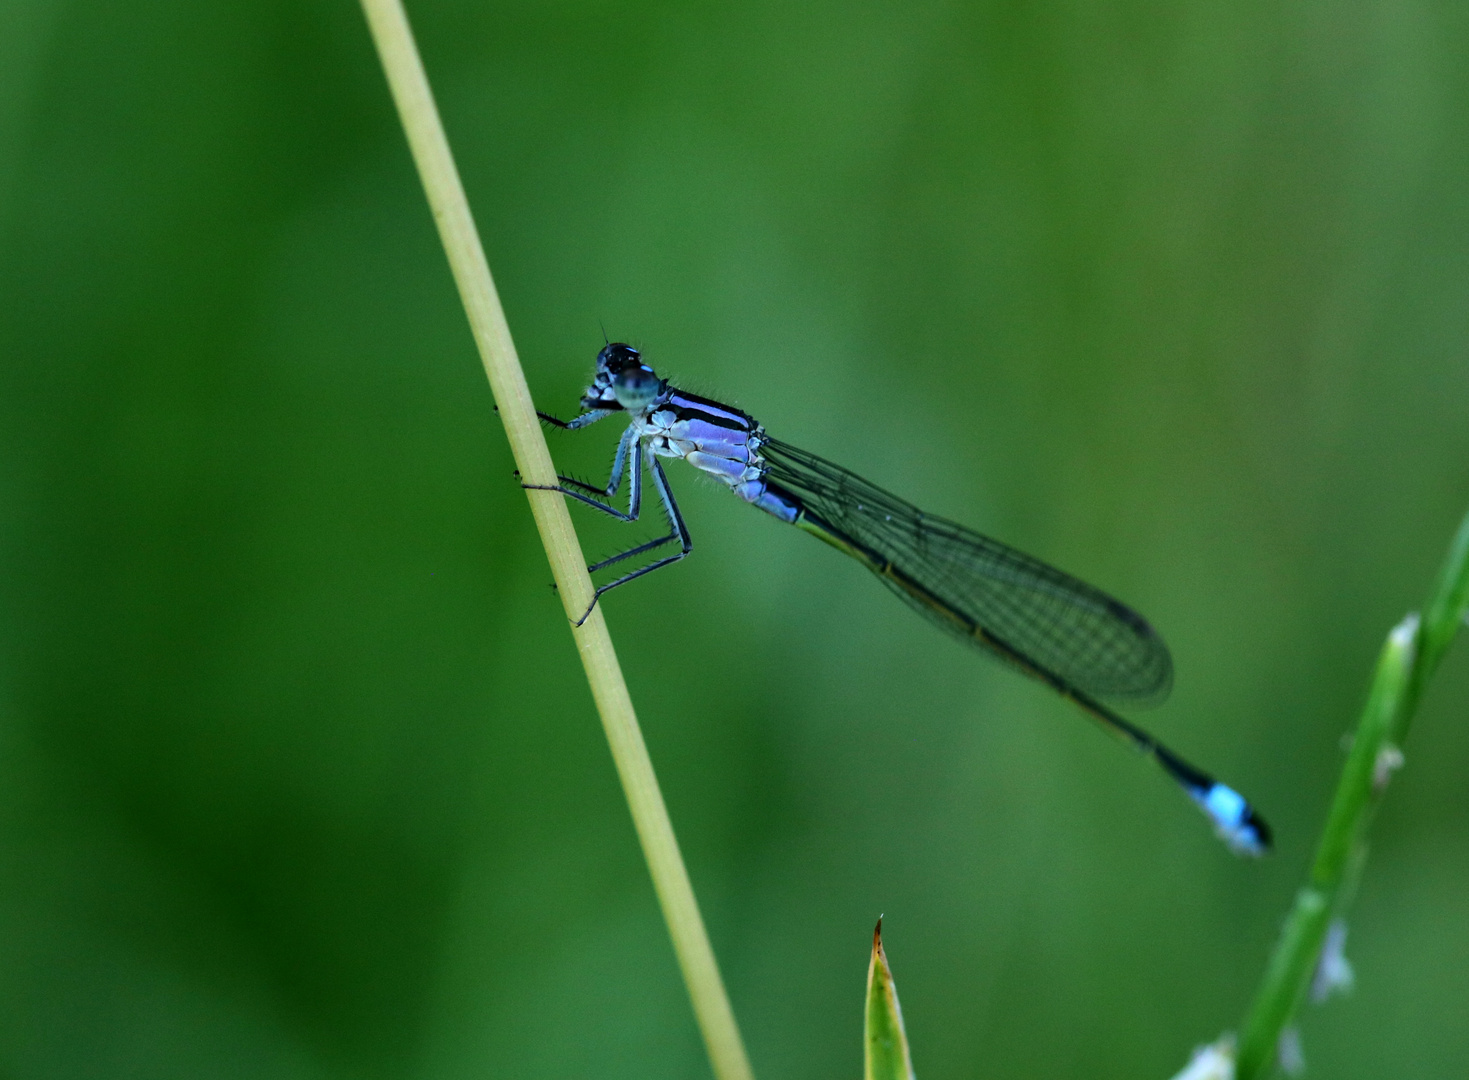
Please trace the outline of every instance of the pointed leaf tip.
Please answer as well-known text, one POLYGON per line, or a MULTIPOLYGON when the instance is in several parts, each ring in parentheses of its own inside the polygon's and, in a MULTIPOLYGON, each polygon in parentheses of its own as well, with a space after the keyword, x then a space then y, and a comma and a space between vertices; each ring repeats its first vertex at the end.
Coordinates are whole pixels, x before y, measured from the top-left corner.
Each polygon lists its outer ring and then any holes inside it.
POLYGON ((874 930, 872 950, 869 968, 865 1020, 865 1080, 914 1080, 909 1048, 895 986, 881 942, 881 917, 874 930))

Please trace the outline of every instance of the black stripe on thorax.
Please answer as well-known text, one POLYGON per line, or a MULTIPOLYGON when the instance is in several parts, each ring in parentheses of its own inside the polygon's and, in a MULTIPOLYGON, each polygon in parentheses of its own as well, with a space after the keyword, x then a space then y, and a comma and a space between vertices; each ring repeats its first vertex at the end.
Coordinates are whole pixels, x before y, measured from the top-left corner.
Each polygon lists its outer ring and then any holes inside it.
POLYGON ((749 415, 728 405, 682 391, 676 390, 671 392, 667 402, 663 407, 672 410, 678 418, 684 420, 700 420, 712 425, 740 431, 753 431, 758 425, 749 415))

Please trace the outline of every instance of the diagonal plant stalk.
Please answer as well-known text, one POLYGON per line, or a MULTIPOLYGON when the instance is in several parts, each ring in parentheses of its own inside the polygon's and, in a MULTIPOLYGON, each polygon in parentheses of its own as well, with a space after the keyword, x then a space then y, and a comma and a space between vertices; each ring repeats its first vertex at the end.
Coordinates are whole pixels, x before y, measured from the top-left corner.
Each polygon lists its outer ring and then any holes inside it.
POLYGON ((1393 770, 1403 762, 1400 751, 1421 694, 1454 637, 1469 606, 1469 519, 1466 515, 1455 536, 1423 615, 1410 614, 1391 631, 1380 655, 1369 695, 1333 800, 1307 883, 1301 888, 1244 1024, 1237 1062, 1237 1080, 1259 1080, 1273 1068, 1280 1038, 1310 986, 1332 921, 1345 916, 1367 857, 1367 831, 1393 770))
MULTIPOLYGON (((520 474, 528 484, 554 485, 556 475, 486 259, 401 0, 362 0, 362 5, 483 362, 520 474)), ((573 633, 716 1077, 720 1080, 752 1080, 751 1070, 600 606, 573 633)), ((551 491, 526 491, 569 620, 583 614, 594 591, 563 497, 551 491)))

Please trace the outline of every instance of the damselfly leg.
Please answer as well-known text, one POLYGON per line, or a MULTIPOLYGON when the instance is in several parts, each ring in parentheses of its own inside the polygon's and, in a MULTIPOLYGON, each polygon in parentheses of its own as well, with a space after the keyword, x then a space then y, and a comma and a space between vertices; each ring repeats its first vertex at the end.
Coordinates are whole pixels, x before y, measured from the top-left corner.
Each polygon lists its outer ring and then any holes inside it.
POLYGON ((612 589, 679 561, 692 551, 692 541, 661 465, 656 458, 650 456, 647 461, 654 485, 659 495, 672 528, 670 535, 640 545, 588 567, 591 572, 675 540, 679 541, 680 549, 677 553, 657 559, 597 588, 591 604, 576 624, 580 626, 590 614, 601 596, 612 589))
POLYGON ((636 439, 634 430, 629 428, 619 441, 608 481, 605 487, 599 487, 569 476, 558 475, 559 486, 521 484, 527 490, 553 490, 581 501, 625 522, 638 521, 641 498, 641 446, 636 439), (632 467, 629 477, 629 503, 627 512, 620 511, 606 502, 590 497, 590 495, 602 495, 609 499, 619 491, 629 455, 632 457, 632 467))
MULTIPOLYGON (((619 442, 607 485, 599 487, 568 476, 558 476, 559 484, 555 486, 522 484, 527 489, 556 491, 624 522, 639 521, 642 492, 642 474, 645 460, 671 527, 670 533, 633 547, 588 566, 588 573, 595 573, 607 567, 653 550, 676 540, 680 543, 680 552, 652 562, 596 588, 592 602, 574 625, 581 626, 605 592, 684 558, 692 549, 691 539, 664 472, 655 457, 646 457, 635 430, 629 426, 619 442), (628 479, 629 494, 628 509, 624 511, 593 496, 601 495, 609 499, 620 489, 624 472, 628 479)), ((599 410, 586 413, 567 423, 543 413, 537 415, 561 429, 573 430, 602 418, 608 412, 599 410)))
POLYGON ((601 409, 594 409, 583 413, 569 421, 564 421, 550 414, 538 410, 537 415, 539 419, 559 429, 566 430, 578 430, 611 415, 613 410, 601 409))

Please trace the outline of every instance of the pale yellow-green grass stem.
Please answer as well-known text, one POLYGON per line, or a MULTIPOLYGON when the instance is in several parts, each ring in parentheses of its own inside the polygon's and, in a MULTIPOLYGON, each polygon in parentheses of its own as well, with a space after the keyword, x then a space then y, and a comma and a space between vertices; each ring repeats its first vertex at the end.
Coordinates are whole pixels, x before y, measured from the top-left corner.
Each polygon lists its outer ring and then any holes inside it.
MULTIPOLYGON (((495 398, 521 476, 529 484, 554 485, 556 474, 406 15, 399 0, 363 0, 363 7, 495 398)), ((573 634, 610 747, 716 1077, 720 1080, 750 1080, 752 1073, 600 607, 573 634)), ((567 615, 573 619, 584 612, 594 594, 584 558, 562 496, 554 492, 526 491, 567 615)))

